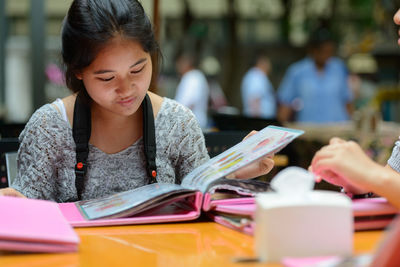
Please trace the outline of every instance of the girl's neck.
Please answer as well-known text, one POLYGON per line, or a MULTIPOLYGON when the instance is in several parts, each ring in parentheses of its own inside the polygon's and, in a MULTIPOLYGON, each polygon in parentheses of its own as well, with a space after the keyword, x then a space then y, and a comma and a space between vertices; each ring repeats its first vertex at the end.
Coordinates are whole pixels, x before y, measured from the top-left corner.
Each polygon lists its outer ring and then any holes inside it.
POLYGON ((142 109, 141 107, 133 114, 129 116, 123 116, 107 111, 100 109, 96 106, 92 106, 92 128, 90 140, 89 142, 104 152, 110 154, 116 153, 127 148, 138 140, 142 136, 143 132, 142 109))
POLYGON ((103 125, 105 127, 117 127, 119 126, 124 127, 129 126, 126 124, 136 124, 141 123, 142 119, 142 109, 140 106, 136 112, 129 116, 125 116, 114 113, 108 110, 106 110, 96 105, 92 105, 91 110, 92 123, 99 123, 103 125))

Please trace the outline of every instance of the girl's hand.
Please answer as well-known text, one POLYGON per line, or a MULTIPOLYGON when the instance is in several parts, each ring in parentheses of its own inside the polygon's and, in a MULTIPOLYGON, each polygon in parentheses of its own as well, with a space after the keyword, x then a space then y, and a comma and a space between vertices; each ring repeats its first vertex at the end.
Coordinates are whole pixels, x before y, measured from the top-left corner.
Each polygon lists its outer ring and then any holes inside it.
MULTIPOLYGON (((270 172, 274 165, 273 157, 273 153, 263 157, 243 167, 231 174, 225 177, 227 178, 248 179, 254 178, 268 173, 270 172)), ((257 131, 251 131, 244 139, 244 140, 249 137, 257 133, 257 131)))
POLYGON ((311 165, 309 169, 319 177, 334 185, 342 186, 346 192, 357 194, 371 191, 369 179, 374 178, 369 175, 376 172, 372 172, 381 166, 371 160, 364 152, 358 144, 352 141, 347 141, 337 138, 332 138, 329 145, 323 147, 313 157, 311 165))
POLYGON ((18 191, 10 187, 6 188, 0 189, 0 196, 6 196, 17 197, 26 198, 25 196, 18 191))

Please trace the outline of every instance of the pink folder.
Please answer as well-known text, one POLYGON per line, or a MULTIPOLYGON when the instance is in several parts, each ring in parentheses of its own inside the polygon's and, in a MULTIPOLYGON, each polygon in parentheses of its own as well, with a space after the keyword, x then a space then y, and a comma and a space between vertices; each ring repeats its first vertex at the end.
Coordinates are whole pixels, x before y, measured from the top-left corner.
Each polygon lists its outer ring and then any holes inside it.
MULTIPOLYGON (((392 221, 394 216, 400 211, 394 207, 384 198, 367 198, 365 199, 358 199, 353 201, 354 226, 355 230, 362 230, 383 229, 392 221)), ((233 225, 222 216, 218 215, 218 212, 228 214, 253 217, 256 207, 254 198, 241 198, 237 199, 217 200, 209 200, 202 205, 204 210, 217 212, 210 216, 213 220, 224 225, 243 232, 252 234, 254 224, 245 223, 241 226, 233 225)))
POLYGON ((49 201, 4 196, 0 196, 0 212, 1 216, 0 223, 0 250, 35 252, 68 252, 77 251, 79 242, 79 238, 62 214, 59 209, 57 203, 49 201))
POLYGON ((393 206, 384 198, 367 198, 365 199, 359 199, 353 200, 353 210, 355 221, 355 230, 363 230, 382 229, 388 226, 393 220, 394 216, 398 214, 399 210, 393 206))
POLYGON ((145 224, 152 223, 174 222, 194 220, 200 216, 202 200, 202 193, 197 192, 191 201, 186 203, 188 205, 182 206, 182 203, 176 202, 169 205, 158 208, 130 217, 125 218, 105 219, 88 220, 84 218, 74 203, 60 203, 58 204, 61 211, 68 222, 74 227, 106 226, 117 225, 145 224))
POLYGON ((240 206, 253 205, 255 204, 255 200, 254 197, 248 197, 234 198, 228 199, 212 200, 211 198, 211 194, 207 193, 204 196, 203 206, 203 210, 207 212, 207 211, 219 209, 217 208, 226 206, 230 207, 239 208, 239 214, 242 214, 240 210, 240 206))
POLYGON ((213 200, 211 198, 211 194, 206 193, 204 197, 203 206, 203 211, 205 211, 209 218, 218 223, 227 227, 244 233, 252 236, 255 227, 254 222, 246 219, 242 219, 240 224, 234 223, 228 219, 224 216, 217 215, 211 211, 221 212, 234 215, 240 215, 246 217, 252 217, 254 213, 255 209, 255 203, 254 197, 247 197, 227 199, 213 200))

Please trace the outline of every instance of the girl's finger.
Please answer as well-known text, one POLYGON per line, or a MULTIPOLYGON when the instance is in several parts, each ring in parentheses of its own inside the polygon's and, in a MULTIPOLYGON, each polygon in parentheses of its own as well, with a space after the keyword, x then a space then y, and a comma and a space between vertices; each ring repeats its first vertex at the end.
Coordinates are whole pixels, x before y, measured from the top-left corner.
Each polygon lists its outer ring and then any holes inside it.
POLYGON ((346 141, 342 139, 337 137, 334 137, 330 139, 329 144, 342 144, 346 142, 346 141))
POLYGON ((257 133, 258 131, 253 130, 242 139, 244 140, 253 135, 257 133))

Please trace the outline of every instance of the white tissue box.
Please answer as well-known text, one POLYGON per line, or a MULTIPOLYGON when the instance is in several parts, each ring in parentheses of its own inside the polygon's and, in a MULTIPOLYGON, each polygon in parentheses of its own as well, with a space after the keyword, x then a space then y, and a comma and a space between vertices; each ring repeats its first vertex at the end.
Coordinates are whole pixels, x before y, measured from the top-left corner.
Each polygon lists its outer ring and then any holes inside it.
POLYGON ((255 216, 256 223, 255 234, 255 244, 256 252, 259 258, 264 261, 279 261, 284 257, 306 257, 336 255, 344 256, 348 256, 352 254, 353 242, 353 217, 351 205, 351 200, 346 196, 337 192, 325 191, 311 191, 301 196, 291 197, 285 194, 280 194, 272 192, 259 194, 256 198, 257 209, 255 216))

